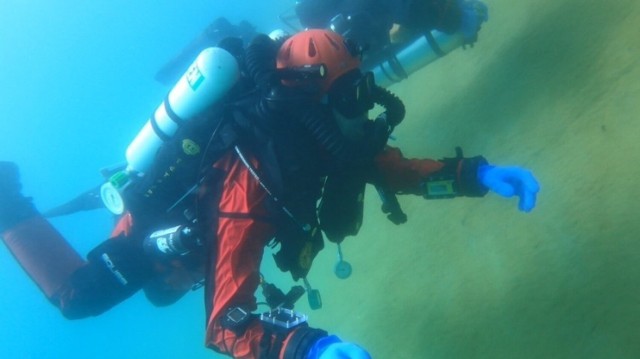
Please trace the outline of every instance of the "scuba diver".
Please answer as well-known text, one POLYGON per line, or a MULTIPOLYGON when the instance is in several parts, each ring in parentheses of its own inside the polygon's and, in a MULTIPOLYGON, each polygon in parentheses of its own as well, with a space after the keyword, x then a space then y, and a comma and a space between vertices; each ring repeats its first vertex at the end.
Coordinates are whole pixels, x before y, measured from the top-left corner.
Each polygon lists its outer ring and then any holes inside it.
POLYGON ((413 72, 458 47, 472 46, 477 40, 481 25, 488 20, 488 10, 486 5, 478 0, 298 0, 294 8, 296 16, 303 28, 326 28, 337 32, 361 45, 365 49, 361 68, 375 71, 376 82, 384 87, 407 77, 413 72), (432 54, 433 58, 424 59, 432 54))
POLYGON ((155 75, 155 80, 165 85, 170 86, 176 83, 176 82, 200 52, 206 48, 216 46, 222 40, 229 37, 236 37, 242 39, 246 45, 257 34, 255 26, 245 20, 241 21, 236 25, 232 24, 229 20, 224 17, 218 17, 211 22, 199 36, 194 39, 177 55, 161 67, 155 75))
MULTIPOLYGON (((172 136, 166 136, 151 157, 149 169, 142 173, 133 169, 126 181, 121 175, 111 180, 122 196, 125 208, 111 238, 100 244, 83 260, 39 213, 31 199, 22 195, 18 167, 10 162, 0 162, 0 233, 9 250, 50 300, 68 318, 74 319, 101 314, 143 288, 150 301, 162 305, 177 301, 192 284, 202 283, 205 289, 207 347, 235 358, 279 358, 288 359, 371 358, 364 348, 308 325, 306 315, 294 311, 291 305, 273 304, 267 313, 254 314, 258 307, 254 292, 265 283, 259 272, 265 246, 279 245, 274 258, 280 270, 291 272, 292 278, 305 280, 314 258, 324 246, 324 237, 336 244, 357 233, 362 222, 363 194, 367 183, 376 185, 391 220, 405 222, 395 194, 414 194, 427 198, 482 197, 491 190, 505 197, 518 196, 520 211, 529 212, 534 208, 539 185, 526 168, 492 166, 481 156, 465 157, 459 148, 455 157, 438 160, 404 158, 399 149, 386 145, 390 134, 406 115, 401 99, 375 84, 371 73, 361 71, 359 49, 334 31, 307 30, 278 42, 259 34, 246 49, 235 39, 224 40, 215 54, 241 60, 243 70, 226 94, 219 96, 219 101, 188 121, 184 118, 172 136), (367 115, 377 104, 385 110, 372 121, 367 115)), ((169 102, 162 103, 162 116, 177 115, 169 102)), ((159 138, 162 132, 162 122, 155 117, 152 133, 159 138)), ((136 169, 134 150, 128 166, 136 169)))

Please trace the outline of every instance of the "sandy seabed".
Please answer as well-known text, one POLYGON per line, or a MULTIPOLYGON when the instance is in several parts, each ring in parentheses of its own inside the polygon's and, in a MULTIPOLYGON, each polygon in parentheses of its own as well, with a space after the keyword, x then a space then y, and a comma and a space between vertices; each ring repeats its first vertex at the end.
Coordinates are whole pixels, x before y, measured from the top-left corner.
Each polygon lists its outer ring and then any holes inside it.
POLYGON ((407 104, 408 116, 396 132, 396 143, 408 156, 438 158, 454 155, 454 146, 462 146, 467 156, 482 154, 495 164, 522 166, 531 169, 542 185, 536 209, 530 215, 516 211, 517 201, 490 194, 486 198, 431 201, 409 197, 400 198, 410 222, 397 227, 384 218, 373 188, 368 188, 364 227, 358 236, 347 239, 342 250, 355 269, 348 280, 338 280, 330 273, 336 254, 332 244, 317 259, 309 279, 323 292, 324 309, 311 313, 312 323, 363 345, 377 358, 640 358, 640 188, 637 184, 640 174, 640 2, 633 0, 530 0, 526 1, 486 0, 491 12, 475 48, 455 51, 392 88, 407 104))

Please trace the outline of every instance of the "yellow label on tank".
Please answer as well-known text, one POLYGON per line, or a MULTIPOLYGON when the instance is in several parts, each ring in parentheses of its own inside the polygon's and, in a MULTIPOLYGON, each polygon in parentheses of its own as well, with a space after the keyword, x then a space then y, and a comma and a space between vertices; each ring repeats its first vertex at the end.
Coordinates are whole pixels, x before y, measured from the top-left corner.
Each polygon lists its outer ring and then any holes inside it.
POLYGON ((192 140, 188 139, 184 139, 182 142, 182 148, 184 153, 191 156, 197 155, 200 151, 200 147, 197 143, 192 140))

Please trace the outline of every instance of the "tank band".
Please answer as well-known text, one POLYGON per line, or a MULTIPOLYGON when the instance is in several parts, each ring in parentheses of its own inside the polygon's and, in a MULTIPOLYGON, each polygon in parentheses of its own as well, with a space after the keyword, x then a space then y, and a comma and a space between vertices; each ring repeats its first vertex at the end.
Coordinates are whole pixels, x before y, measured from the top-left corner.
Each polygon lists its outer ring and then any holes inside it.
POLYGON ((157 122, 155 115, 155 113, 153 113, 150 118, 149 121, 156 135, 164 142, 170 141, 170 137, 165 134, 160 128, 157 122))
POLYGON ((387 69, 385 65, 387 64, 385 63, 383 63, 379 65, 379 68, 383 75, 389 80, 393 83, 399 82, 402 79, 397 79, 395 75, 389 71, 387 69))
POLYGON ((165 108, 165 110, 171 120, 175 122, 178 126, 180 126, 184 125, 185 121, 186 120, 182 119, 178 114, 177 115, 171 107, 169 100, 169 94, 167 94, 164 100, 163 104, 165 108))
POLYGON ((442 50, 434 37, 430 31, 429 31, 424 34, 425 38, 434 52, 439 56, 442 57, 446 55, 446 53, 442 50))
POLYGON ((403 80, 408 78, 408 74, 406 72, 404 68, 396 56, 394 56, 388 60, 388 63, 390 67, 394 73, 400 80, 397 81, 403 80))

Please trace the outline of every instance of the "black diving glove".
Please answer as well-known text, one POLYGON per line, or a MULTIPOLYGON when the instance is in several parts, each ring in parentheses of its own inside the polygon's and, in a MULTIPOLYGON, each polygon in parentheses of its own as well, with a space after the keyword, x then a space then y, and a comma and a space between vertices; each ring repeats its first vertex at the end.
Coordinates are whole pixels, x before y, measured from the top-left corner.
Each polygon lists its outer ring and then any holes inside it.
POLYGON ((20 178, 18 166, 15 163, 7 161, 0 161, 0 233, 1 233, 22 221, 38 214, 30 198, 24 197, 21 193, 22 186, 20 182, 20 178))

